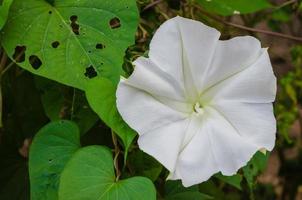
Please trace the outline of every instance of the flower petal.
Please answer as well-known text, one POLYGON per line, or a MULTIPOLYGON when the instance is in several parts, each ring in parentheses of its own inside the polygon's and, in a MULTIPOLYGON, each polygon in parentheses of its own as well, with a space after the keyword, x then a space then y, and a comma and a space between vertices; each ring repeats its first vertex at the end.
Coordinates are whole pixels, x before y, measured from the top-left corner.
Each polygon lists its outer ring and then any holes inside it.
POLYGON ((201 87, 201 77, 210 63, 217 43, 219 38, 220 34, 216 29, 206 26, 200 22, 180 17, 176 17, 169 20, 160 27, 155 34, 150 44, 150 48, 149 57, 156 65, 169 74, 171 74, 175 79, 183 84, 188 94, 191 98, 195 98, 195 96, 201 87))
POLYGON ((133 62, 135 69, 131 76, 127 80, 127 84, 145 91, 153 95, 160 97, 164 97, 169 98, 180 101, 185 101, 184 89, 173 77, 162 70, 153 63, 149 58, 140 57, 133 62))
POLYGON ((212 145, 212 150, 216 159, 217 163, 222 174, 228 176, 236 174, 239 169, 247 164, 247 163, 252 157, 261 147, 257 146, 257 145, 250 142, 240 135, 241 133, 236 130, 227 120, 216 111, 214 109, 210 109, 211 115, 212 120, 211 120, 209 125, 213 130, 211 135, 212 145))
POLYGON ((213 85, 201 94, 201 98, 203 102, 210 102, 211 105, 216 101, 226 100, 230 100, 238 102, 261 103, 269 103, 274 101, 276 93, 276 78, 273 72, 268 53, 266 49, 263 49, 260 57, 253 64, 246 68, 240 71, 233 74, 221 81, 213 85))
POLYGON ((207 125, 206 119, 202 119, 200 122, 198 131, 196 132, 194 136, 189 143, 187 143, 179 153, 179 156, 176 164, 175 171, 169 171, 171 172, 168 179, 175 180, 181 179, 184 186, 188 187, 192 185, 200 183, 209 179, 211 176, 219 171, 219 169, 214 156, 212 152, 212 146, 210 138, 211 130, 207 125))
POLYGON ((140 89, 135 88, 128 84, 127 83, 127 79, 119 83, 116 95, 117 95, 117 106, 118 110, 122 117, 128 124, 131 127, 141 135, 154 129, 165 126, 174 122, 182 120, 186 118, 187 114, 177 111, 166 105, 161 102, 153 96, 146 92, 140 89))
POLYGON ((126 84, 147 93, 152 96, 159 101, 168 106, 176 110, 183 112, 188 113, 192 111, 192 106, 187 103, 185 95, 184 88, 171 76, 159 68, 148 58, 141 57, 134 61, 135 69, 131 76, 124 82, 126 84))
POLYGON ((138 143, 140 148, 141 149, 154 157, 164 165, 170 172, 174 172, 177 161, 179 154, 187 145, 201 128, 201 121, 203 116, 194 114, 191 115, 191 116, 184 120, 177 121, 168 125, 153 130, 139 137, 138 143))
POLYGON ((166 125, 156 129, 154 129, 140 136, 139 137, 138 142, 140 149, 147 153, 155 158, 170 171, 174 171, 175 167, 181 147, 186 130, 190 122, 189 118, 188 119, 180 120, 166 125))
POLYGON ((259 103, 255 104, 249 103, 240 103, 229 101, 223 101, 225 102, 220 102, 213 106, 218 112, 226 118, 229 122, 240 134, 246 140, 260 147, 264 148, 270 152, 273 148, 275 143, 276 135, 276 120, 273 113, 273 107, 272 103, 265 103, 263 104, 259 103))
POLYGON ((216 111, 214 109, 207 107, 205 115, 207 116, 204 120, 201 128, 192 140, 180 154, 176 166, 175 176, 174 179, 177 178, 181 179, 184 186, 189 186, 208 180, 211 176, 220 171, 225 175, 232 175, 236 173, 238 169, 246 165, 256 151, 260 149, 256 144, 251 143, 241 136, 231 125, 227 120, 216 111))
POLYGON ((256 61, 260 56, 262 51, 260 42, 256 38, 249 36, 242 36, 240 37, 236 37, 229 40, 222 41, 218 41, 212 61, 207 71, 203 75, 203 89, 208 88, 214 84, 223 80, 228 77, 241 71, 248 67, 256 61))

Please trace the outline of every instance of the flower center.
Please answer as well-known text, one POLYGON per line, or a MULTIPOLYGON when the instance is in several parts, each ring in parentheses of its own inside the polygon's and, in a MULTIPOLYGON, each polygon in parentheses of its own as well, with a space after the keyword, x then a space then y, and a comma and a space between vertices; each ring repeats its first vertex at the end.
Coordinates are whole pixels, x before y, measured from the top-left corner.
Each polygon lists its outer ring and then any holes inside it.
POLYGON ((195 114, 200 115, 204 113, 204 110, 198 101, 196 104, 195 102, 195 104, 193 108, 193 109, 195 113, 195 114))

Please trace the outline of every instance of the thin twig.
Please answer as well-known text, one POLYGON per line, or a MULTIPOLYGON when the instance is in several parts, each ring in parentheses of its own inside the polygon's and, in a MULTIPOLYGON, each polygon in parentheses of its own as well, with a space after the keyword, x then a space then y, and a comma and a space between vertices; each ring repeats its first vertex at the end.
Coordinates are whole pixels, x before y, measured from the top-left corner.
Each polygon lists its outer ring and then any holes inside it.
POLYGON ((1 72, 0 76, 2 76, 16 63, 14 62, 10 62, 9 66, 8 64, 6 68, 5 66, 5 69, 2 71, 1 72))
POLYGON ((298 37, 294 36, 271 31, 254 28, 249 27, 242 25, 236 24, 232 22, 225 21, 217 17, 212 15, 205 11, 203 9, 196 5, 194 5, 199 11, 208 17, 216 21, 224 24, 227 25, 240 29, 244 30, 249 31, 271 35, 277 37, 288 39, 300 42, 302 42, 302 37, 298 37))
POLYGON ((113 130, 111 130, 112 135, 112 139, 114 147, 115 156, 114 157, 114 166, 116 174, 116 181, 118 181, 120 176, 121 176, 121 171, 119 170, 118 157, 120 153, 120 150, 118 145, 117 138, 113 130))
MULTIPOLYGON (((0 74, 0 128, 4 127, 3 126, 2 120, 3 112, 2 114, 3 109, 3 105, 2 90, 2 77, 0 74)), ((0 63, 0 72, 2 72, 5 67, 7 60, 7 56, 4 50, 3 49, 0 63)))
POLYGON ((72 103, 70 113, 70 119, 73 120, 74 118, 75 107, 76 95, 76 90, 74 87, 73 92, 72 103))
POLYGON ((164 0, 157 0, 147 5, 143 10, 144 11, 153 7, 162 2, 164 0))
MULTIPOLYGON (((13 60, 4 68, 6 69, 4 69, 0 72, 0 76, 3 76, 10 68, 16 64, 18 63, 13 60)), ((15 60, 19 60, 22 56, 24 54, 25 50, 21 51, 16 57, 15 60)))
POLYGON ((7 55, 4 50, 2 53, 2 55, 0 63, 0 71, 4 71, 3 70, 5 67, 7 60, 7 55))
POLYGON ((278 9, 282 8, 291 4, 297 3, 297 0, 289 0, 291 1, 287 1, 276 7, 276 9, 278 9))

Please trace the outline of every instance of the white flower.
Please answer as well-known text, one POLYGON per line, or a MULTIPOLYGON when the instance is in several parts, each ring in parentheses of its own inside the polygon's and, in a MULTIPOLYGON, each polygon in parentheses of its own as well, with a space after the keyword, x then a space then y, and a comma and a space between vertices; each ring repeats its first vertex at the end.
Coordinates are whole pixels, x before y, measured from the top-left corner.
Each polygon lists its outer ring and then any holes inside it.
POLYGON ((255 152, 263 148, 272 151, 275 142, 276 124, 273 112, 272 102, 274 101, 276 92, 276 79, 273 73, 267 50, 262 48, 258 40, 250 36, 238 37, 225 41, 219 40, 220 34, 217 30, 196 21, 179 17, 175 17, 162 25, 155 34, 150 45, 149 58, 140 57, 134 62, 135 70, 129 79, 120 80, 117 92, 117 107, 122 117, 139 135, 138 144, 141 149, 154 157, 170 171, 170 179, 181 179, 184 186, 190 186, 207 180, 214 174, 220 171, 225 175, 232 175, 249 161, 255 152))

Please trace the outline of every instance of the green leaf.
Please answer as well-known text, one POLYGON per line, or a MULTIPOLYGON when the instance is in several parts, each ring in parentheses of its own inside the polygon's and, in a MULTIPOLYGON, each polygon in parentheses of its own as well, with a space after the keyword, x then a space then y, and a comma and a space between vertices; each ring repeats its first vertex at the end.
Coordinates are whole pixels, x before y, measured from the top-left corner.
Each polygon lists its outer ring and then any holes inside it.
POLYGON ((220 173, 219 173, 215 175, 215 177, 226 183, 227 183, 235 187, 240 190, 242 189, 241 187, 242 175, 238 174, 236 174, 232 176, 225 176, 220 173))
POLYGON ((156 181, 161 172, 163 167, 162 166, 159 162, 152 157, 142 151, 139 150, 130 154, 128 159, 128 163, 131 167, 131 171, 137 175, 145 176, 146 177, 153 181, 156 181))
POLYGON ((286 10, 279 9, 275 11, 271 14, 271 17, 272 19, 277 21, 279 22, 283 22, 285 23, 289 21, 291 16, 290 15, 291 13, 284 11, 286 10))
POLYGON ((60 175, 64 168, 66 163, 77 150, 80 146, 80 136, 78 127, 73 122, 67 121, 59 121, 50 123, 41 129, 35 137, 31 146, 29 160, 29 168, 31 187, 31 200, 38 200, 42 199, 47 200, 56 200, 58 197, 58 193, 59 181, 60 175))
POLYGON ((62 174, 60 182, 59 195, 60 200, 103 200, 156 200, 156 192, 153 184, 149 179, 142 177, 134 177, 124 180, 116 181, 113 164, 113 159, 110 150, 101 146, 89 146, 79 150, 79 151, 75 153, 66 166, 62 174))
POLYGON ((3 0, 0 6, 0 29, 2 29, 2 28, 6 22, 8 15, 11 4, 12 4, 13 0, 3 0))
POLYGON ((248 183, 249 187, 252 189, 254 186, 254 180, 257 175, 259 175, 259 173, 263 172, 266 167, 269 156, 269 152, 266 152, 265 154, 259 151, 258 151, 243 169, 243 174, 248 183))
POLYGON ((244 14, 251 13, 264 9, 272 7, 272 5, 266 0, 256 0, 250 1, 252 0, 196 0, 206 11, 225 16, 236 14, 244 14))
POLYGON ((41 93, 41 99, 45 113, 50 120, 52 121, 56 121, 61 119, 62 112, 64 105, 65 101, 63 92, 62 91, 63 89, 59 83, 52 81, 48 79, 36 76, 35 77, 35 82, 36 86, 41 93))
POLYGON ((213 199, 212 197, 206 194, 201 193, 199 190, 198 185, 196 185, 186 188, 181 184, 181 181, 167 181, 165 185, 165 200, 202 200, 213 199))
POLYGON ((91 107, 108 126, 121 138, 125 146, 126 152, 130 146, 136 134, 134 130, 129 127, 123 120, 118 111, 116 107, 116 87, 108 80, 103 78, 101 79, 97 79, 90 81, 91 86, 87 88, 86 92, 86 96, 89 103, 91 107))
POLYGON ((190 192, 185 192, 172 195, 164 199, 167 200, 205 200, 214 199, 210 196, 199 192, 192 192, 188 191, 190 192))
POLYGON ((122 66, 124 53, 127 47, 133 43, 138 21, 138 12, 135 0, 118 0, 112 3, 112 0, 79 0, 75 1, 67 0, 56 0, 53 5, 44 0, 17 0, 13 1, 7 23, 2 32, 2 44, 9 56, 17 61, 21 67, 35 74, 40 75, 67 85, 81 89, 85 89, 90 79, 96 79, 100 77, 105 77, 116 83, 119 81, 119 77, 122 72, 122 66), (25 50, 25 56, 21 55, 25 50))
POLYGON ((297 96, 295 88, 291 85, 290 84, 286 84, 288 85, 285 85, 285 89, 287 94, 294 103, 296 106, 297 102, 297 96))
POLYGON ((55 121, 68 118, 75 122, 79 126, 81 135, 83 135, 94 126, 98 119, 98 116, 92 110, 89 106, 84 93, 76 89, 67 87, 58 83, 45 78, 39 77, 36 76, 36 80, 35 78, 37 88, 41 91, 41 98, 44 109, 46 114, 51 121, 55 121))

